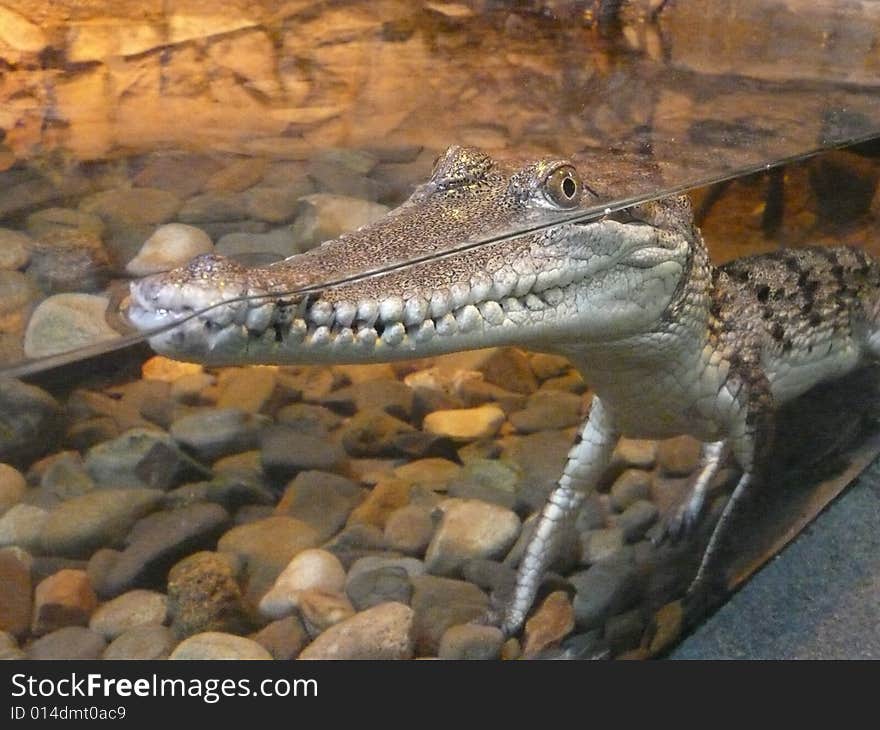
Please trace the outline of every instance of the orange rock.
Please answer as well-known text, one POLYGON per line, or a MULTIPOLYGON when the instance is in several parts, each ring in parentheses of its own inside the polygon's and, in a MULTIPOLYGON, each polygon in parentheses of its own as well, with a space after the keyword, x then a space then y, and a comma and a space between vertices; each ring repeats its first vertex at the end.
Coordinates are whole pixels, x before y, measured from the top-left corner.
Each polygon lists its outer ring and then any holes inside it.
POLYGON ((142 367, 142 375, 144 379, 153 380, 158 380, 171 383, 180 378, 187 375, 199 374, 203 372, 203 368, 200 364, 178 362, 162 356, 154 356, 145 362, 142 367))
POLYGON ((97 605, 97 598, 85 570, 62 569, 42 581, 36 586, 31 630, 34 635, 42 635, 66 626, 86 626, 97 605))
POLYGON ((566 592, 562 591, 556 591, 548 596, 540 607, 526 623, 523 656, 527 658, 532 658, 548 647, 556 645, 574 629, 574 610, 566 592))

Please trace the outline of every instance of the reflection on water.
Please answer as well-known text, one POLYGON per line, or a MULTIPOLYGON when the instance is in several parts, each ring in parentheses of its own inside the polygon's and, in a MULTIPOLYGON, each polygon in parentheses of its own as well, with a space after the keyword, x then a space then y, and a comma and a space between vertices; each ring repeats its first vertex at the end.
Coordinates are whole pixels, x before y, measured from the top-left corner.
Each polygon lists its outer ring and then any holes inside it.
MULTIPOLYGON (((221 15, 197 2, 109 3, 105 13, 62 3, 0 9, 0 55, 8 69, 0 84, 0 368, 82 347, 118 342, 123 327, 115 315, 129 279, 165 269, 210 250, 254 264, 296 254, 383 215, 429 175, 434 157, 451 143, 477 145, 500 157, 572 156, 605 204, 711 180, 724 182, 691 190, 700 224, 716 262, 784 246, 849 243, 880 254, 874 233, 879 212, 877 143, 867 143, 743 178, 736 173, 879 133, 877 7, 828 3, 674 3, 652 19, 632 3, 623 18, 599 23, 595 3, 348 2, 226 3, 221 15)), ((446 631, 483 613, 491 593, 509 584, 532 515, 552 485, 591 397, 587 383, 561 358, 512 350, 484 351, 391 366, 216 369, 176 364, 137 350, 40 377, 38 386, 0 379, 0 463, 0 499, 0 577, 15 588, 0 597, 0 629, 16 637, 0 650, 37 656, 143 656, 143 647, 165 656, 186 637, 209 630, 248 635, 274 656, 295 656, 334 623, 361 613, 403 636, 400 654, 513 656, 568 655, 655 653, 675 642, 686 619, 678 599, 697 554, 692 544, 657 550, 648 538, 697 466, 695 441, 624 442, 615 458, 614 480, 589 499, 556 569, 566 580, 549 584, 535 622, 520 641, 504 643, 489 629, 446 631), (275 579, 297 554, 300 570, 322 576, 316 585, 275 579), (200 601, 197 586, 206 578, 218 586, 216 603, 200 601), (149 616, 140 644, 123 617, 149 616), (413 610, 364 614, 392 600, 413 610), (478 547, 460 554, 456 545, 480 538, 478 547), (66 624, 90 628, 58 636, 66 624), (72 594, 76 605, 53 608, 72 594)), ((860 441, 874 416, 856 402, 815 443, 846 454, 841 473, 874 453, 860 441)), ((779 545, 771 522, 745 560, 751 567, 779 545)), ((820 422, 843 396, 827 393, 811 406, 820 422)), ((811 517, 843 483, 807 495, 811 517)), ((724 469, 713 487, 715 515, 732 480, 724 469)))

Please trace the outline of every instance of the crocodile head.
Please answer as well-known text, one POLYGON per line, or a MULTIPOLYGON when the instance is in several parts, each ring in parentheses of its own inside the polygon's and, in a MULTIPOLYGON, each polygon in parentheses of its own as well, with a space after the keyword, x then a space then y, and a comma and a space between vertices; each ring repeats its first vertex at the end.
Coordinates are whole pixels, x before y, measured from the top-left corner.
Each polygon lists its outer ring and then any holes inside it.
POLYGON ((179 324, 149 337, 154 349, 175 358, 217 364, 320 362, 365 362, 434 355, 458 350, 507 344, 550 350, 575 342, 603 342, 651 330, 682 290, 697 239, 686 197, 644 204, 588 223, 565 222, 527 234, 449 253, 450 247, 533 225, 540 217, 596 204, 598 199, 574 164, 564 159, 544 159, 523 163, 501 162, 474 148, 451 147, 437 162, 429 181, 419 186, 406 202, 374 223, 277 264, 250 269, 218 255, 204 255, 178 269, 132 282, 128 317, 142 331, 179 324), (324 284, 380 265, 420 258, 419 262, 336 285, 324 284), (308 295, 289 293, 305 286, 313 287, 308 295))

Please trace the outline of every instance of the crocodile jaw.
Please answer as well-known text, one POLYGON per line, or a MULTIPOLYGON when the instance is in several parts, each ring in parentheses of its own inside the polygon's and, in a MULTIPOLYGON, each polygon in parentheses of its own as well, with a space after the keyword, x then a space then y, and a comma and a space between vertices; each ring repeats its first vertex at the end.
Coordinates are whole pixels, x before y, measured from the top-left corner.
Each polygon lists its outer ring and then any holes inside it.
MULTIPOLYGON (((149 336, 151 347, 173 358, 218 365, 251 364, 374 362, 431 356, 461 350, 509 344, 550 351, 571 343, 616 339, 650 329, 671 302, 684 272, 688 254, 688 240, 646 225, 605 220, 584 225, 565 225, 517 239, 495 243, 325 290, 307 297, 285 294, 296 281, 297 256, 275 267, 247 269, 219 256, 202 256, 181 269, 132 282, 129 320, 145 333, 177 322, 175 327, 149 336)), ((334 241, 311 253, 333 252, 334 241)))

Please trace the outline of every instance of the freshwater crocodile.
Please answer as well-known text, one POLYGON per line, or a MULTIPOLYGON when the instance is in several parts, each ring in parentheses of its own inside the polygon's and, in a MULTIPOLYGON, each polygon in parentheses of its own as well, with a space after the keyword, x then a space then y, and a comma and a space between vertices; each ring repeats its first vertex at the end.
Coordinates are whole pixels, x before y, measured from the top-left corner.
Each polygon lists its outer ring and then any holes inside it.
POLYGON ((646 203, 581 223, 568 222, 318 290, 306 297, 285 292, 387 261, 432 253, 496 228, 524 226, 539 212, 573 210, 596 203, 597 194, 569 160, 548 158, 521 164, 495 160, 480 150, 455 146, 438 159, 431 177, 404 204, 373 224, 267 268, 247 268, 218 255, 202 255, 184 267, 132 283, 129 319, 143 331, 180 321, 180 326, 149 336, 153 349, 175 358, 210 364, 365 363, 428 356, 487 346, 514 345, 568 356, 595 392, 590 414, 571 448, 564 471, 544 507, 519 567, 515 590, 500 619, 505 632, 515 632, 526 618, 564 520, 571 517, 606 469, 619 436, 658 439, 688 433, 704 443, 703 464, 685 502, 668 520, 667 533, 675 538, 693 529, 711 479, 727 455, 743 470, 705 550, 691 589, 704 584, 735 503, 761 479, 767 465, 776 407, 823 381, 840 376, 880 356, 880 266, 860 250, 848 248, 804 248, 741 259, 721 267, 713 266, 684 195, 646 203))

